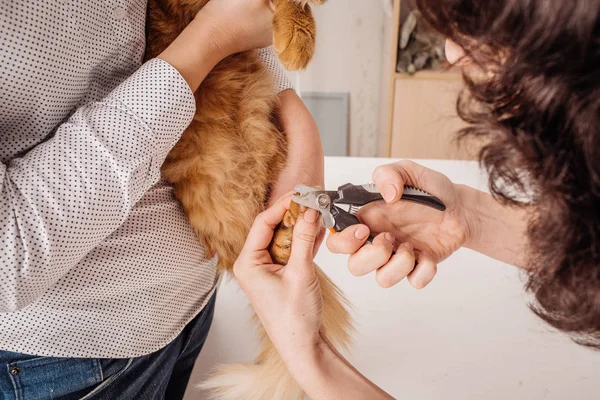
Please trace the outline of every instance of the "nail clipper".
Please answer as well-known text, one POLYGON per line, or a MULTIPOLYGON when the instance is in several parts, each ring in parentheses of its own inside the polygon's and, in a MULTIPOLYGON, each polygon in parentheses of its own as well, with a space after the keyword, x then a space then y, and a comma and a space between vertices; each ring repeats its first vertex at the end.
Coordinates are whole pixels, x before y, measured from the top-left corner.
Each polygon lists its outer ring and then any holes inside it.
MULTIPOLYGON (((303 185, 295 186, 292 200, 298 204, 319 211, 322 216, 323 226, 333 232, 339 232, 350 226, 361 223, 356 214, 360 208, 374 201, 384 200, 374 184, 357 185, 346 184, 339 187, 337 191, 325 191, 303 185)), ((400 200, 411 201, 441 211, 445 211, 446 207, 441 200, 419 189, 409 186, 405 186, 400 200)), ((367 242, 372 243, 373 237, 369 236, 367 242)))

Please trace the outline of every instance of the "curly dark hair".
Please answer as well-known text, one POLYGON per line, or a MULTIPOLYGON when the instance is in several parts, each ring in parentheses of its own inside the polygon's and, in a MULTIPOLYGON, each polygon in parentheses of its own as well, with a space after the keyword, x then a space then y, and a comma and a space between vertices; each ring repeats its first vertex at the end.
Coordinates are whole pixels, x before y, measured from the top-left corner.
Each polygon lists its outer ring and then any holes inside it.
POLYGON ((520 206, 523 193, 527 195, 533 207, 528 233, 530 251, 527 289, 536 297, 530 306, 534 312, 554 327, 569 334, 579 343, 600 350, 600 0, 416 0, 416 4, 429 24, 463 48, 480 73, 464 75, 465 88, 457 104, 459 115, 470 125, 459 133, 460 140, 476 137, 486 143, 478 157, 489 174, 491 194, 504 203, 520 206))

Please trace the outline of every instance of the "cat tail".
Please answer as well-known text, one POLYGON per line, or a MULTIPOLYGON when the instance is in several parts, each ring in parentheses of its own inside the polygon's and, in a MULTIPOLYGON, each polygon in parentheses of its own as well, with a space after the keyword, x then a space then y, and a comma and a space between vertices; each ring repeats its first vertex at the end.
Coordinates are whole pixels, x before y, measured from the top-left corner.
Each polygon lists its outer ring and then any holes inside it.
MULTIPOLYGON (((259 355, 254 364, 238 364, 224 365, 217 368, 199 388, 208 393, 211 400, 302 400, 305 394, 289 373, 284 363, 262 327, 258 331, 262 341, 259 355)), ((319 267, 315 266, 323 295, 323 319, 324 331, 328 341, 338 349, 347 350, 351 343, 350 337, 353 330, 353 326, 348 308, 349 304, 339 289, 322 271, 319 267)))
POLYGON ((260 364, 236 364, 224 365, 215 370, 209 380, 201 384, 199 388, 207 392, 210 399, 217 400, 299 400, 303 400, 303 391, 287 371, 286 367, 273 348, 274 355, 265 358, 260 364))

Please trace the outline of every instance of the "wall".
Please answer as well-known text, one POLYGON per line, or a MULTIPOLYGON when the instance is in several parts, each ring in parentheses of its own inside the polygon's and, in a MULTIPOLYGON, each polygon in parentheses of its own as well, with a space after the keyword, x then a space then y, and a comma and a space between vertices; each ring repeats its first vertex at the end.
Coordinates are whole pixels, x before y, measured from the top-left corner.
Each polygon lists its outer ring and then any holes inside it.
MULTIPOLYGON (((300 90, 307 92, 350 92, 350 144, 349 154, 355 156, 375 156, 378 152, 378 140, 380 125, 380 92, 382 73, 383 29, 386 16, 380 1, 368 0, 330 0, 323 5, 313 7, 318 29, 316 55, 307 70, 300 72, 300 90)), ((295 73, 289 73, 293 83, 297 80, 295 73)), ((322 136, 328 134, 321 131, 322 136)))
MULTIPOLYGON (((381 70, 380 83, 380 96, 379 123, 377 135, 378 136, 377 145, 377 156, 384 157, 389 157, 388 151, 389 143, 389 133, 391 125, 392 103, 393 103, 392 90, 392 77, 395 71, 396 60, 392 60, 397 39, 394 35, 394 19, 392 15, 393 10, 389 10, 392 6, 391 0, 387 7, 389 15, 386 13, 383 20, 382 47, 381 57, 382 61, 380 69, 381 70)), ((406 2, 402 0, 402 5, 406 2)))

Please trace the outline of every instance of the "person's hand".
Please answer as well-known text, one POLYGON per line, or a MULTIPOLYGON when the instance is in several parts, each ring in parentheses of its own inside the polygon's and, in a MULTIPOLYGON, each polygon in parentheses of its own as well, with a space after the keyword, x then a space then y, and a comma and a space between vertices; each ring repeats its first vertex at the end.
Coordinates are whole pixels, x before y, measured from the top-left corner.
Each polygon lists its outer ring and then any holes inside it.
POLYGON ((313 250, 316 238, 320 229, 319 214, 314 210, 307 210, 297 222, 294 228, 291 256, 287 266, 274 264, 267 249, 271 241, 277 224, 281 222, 286 211, 289 207, 291 196, 287 195, 257 217, 251 229, 244 247, 233 269, 235 277, 246 294, 269 336, 283 359, 288 360, 300 352, 305 352, 315 349, 322 341, 320 333, 322 322, 323 299, 313 262, 313 250))
POLYGON ((367 225, 356 225, 348 228, 342 232, 330 235, 327 242, 329 249, 335 253, 351 254, 348 262, 348 266, 353 275, 360 276, 376 271, 376 279, 380 286, 387 288, 396 284, 406 277, 412 286, 419 289, 428 285, 437 273, 437 264, 445 259, 458 249, 466 244, 472 234, 471 223, 461 195, 462 188, 452 183, 446 176, 410 161, 401 161, 396 163, 379 167, 373 172, 373 180, 387 202, 374 202, 361 209, 358 215, 360 220, 367 225), (414 186, 436 196, 446 205, 447 209, 443 212, 408 201, 399 201, 404 185, 414 186), (376 235, 373 244, 362 247, 371 231, 376 235), (397 253, 392 256, 393 249, 397 253))
POLYGON ((271 0, 211 0, 199 11, 194 21, 208 27, 215 45, 226 55, 232 54, 248 50, 267 47, 272 44, 272 20, 273 12, 271 0))
MULTIPOLYGON (((302 184, 313 187, 324 188, 324 155, 319 132, 313 117, 294 90, 286 90, 279 94, 280 109, 279 118, 287 137, 288 150, 286 164, 272 190, 270 195, 269 206, 273 204, 288 192, 292 191, 295 185, 302 184)), ((321 228, 315 244, 315 255, 325 236, 325 229, 321 228)))
POLYGON ((196 91, 200 84, 216 64, 229 55, 247 50, 268 47, 272 42, 272 12, 270 0, 210 0, 198 13, 192 21, 168 47, 156 57, 167 62, 177 69, 189 85, 192 92, 196 91))
POLYGON ((319 216, 315 210, 308 210, 296 221, 290 259, 286 267, 274 264, 267 249, 273 236, 275 228, 282 220, 292 198, 288 194, 256 218, 240 256, 234 265, 234 273, 240 285, 248 297, 263 326, 293 378, 311 398, 316 400, 342 398, 350 400, 359 399, 388 400, 393 398, 367 379, 337 352, 322 335, 323 297, 312 259, 314 243, 320 227, 319 216))

